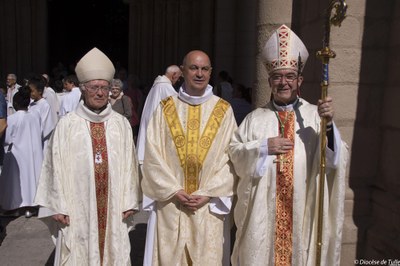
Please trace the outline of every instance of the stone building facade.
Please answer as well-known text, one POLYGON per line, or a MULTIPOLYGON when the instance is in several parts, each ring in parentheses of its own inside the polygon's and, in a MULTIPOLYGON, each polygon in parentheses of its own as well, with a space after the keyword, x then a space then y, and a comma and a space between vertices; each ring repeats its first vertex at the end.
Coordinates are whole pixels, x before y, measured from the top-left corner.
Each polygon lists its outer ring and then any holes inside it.
MULTIPOLYGON (((331 48, 338 54, 330 63, 330 81, 329 94, 333 96, 336 111, 335 120, 350 150, 348 169, 345 208, 346 217, 344 226, 341 265, 354 265, 354 261, 362 259, 391 260, 400 259, 400 168, 396 166, 400 161, 400 119, 396 118, 400 113, 400 87, 397 74, 400 69, 400 0, 348 0, 347 17, 340 27, 331 27, 331 48)), ((329 1, 311 0, 296 1, 286 0, 203 0, 124 0, 129 16, 128 48, 126 52, 129 71, 137 73, 149 83, 169 64, 179 64, 184 54, 193 49, 202 49, 209 54, 213 63, 214 75, 222 70, 228 71, 235 81, 253 88, 253 104, 255 108, 266 103, 269 99, 268 77, 260 58, 262 46, 275 28, 284 23, 291 27, 305 43, 311 55, 304 71, 305 81, 301 95, 311 102, 316 102, 320 95, 321 62, 312 55, 322 48, 324 14, 329 1)), ((56 48, 49 44, 48 24, 53 22, 48 20, 50 0, 0 0, 0 79, 5 80, 6 73, 13 72, 20 76, 33 71, 42 73, 49 70, 50 52, 56 48)), ((97 40, 88 31, 88 39, 97 40)), ((61 32, 67 25, 59 25, 61 32)))

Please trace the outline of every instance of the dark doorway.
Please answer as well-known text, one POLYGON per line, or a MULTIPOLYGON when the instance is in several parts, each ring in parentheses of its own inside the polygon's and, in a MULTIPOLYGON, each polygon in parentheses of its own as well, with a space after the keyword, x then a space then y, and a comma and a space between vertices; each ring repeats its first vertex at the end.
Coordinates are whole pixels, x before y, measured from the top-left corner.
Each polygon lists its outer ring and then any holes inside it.
MULTIPOLYGON (((116 68, 128 66, 128 39, 129 17, 129 5, 122 0, 107 0, 99 1, 91 0, 87 1, 75 0, 64 1, 58 0, 48 0, 49 55, 49 71, 52 71, 58 65, 58 69, 63 67, 68 74, 73 72, 75 63, 87 52, 94 47, 96 47, 103 51, 114 63, 116 68)), ((54 76, 55 74, 49 73, 54 76)))

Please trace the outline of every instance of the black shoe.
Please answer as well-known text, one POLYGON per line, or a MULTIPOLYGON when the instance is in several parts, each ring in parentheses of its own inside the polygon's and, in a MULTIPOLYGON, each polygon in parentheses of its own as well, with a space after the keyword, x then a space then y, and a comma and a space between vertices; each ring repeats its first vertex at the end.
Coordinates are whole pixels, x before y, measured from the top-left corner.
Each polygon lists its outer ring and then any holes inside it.
POLYGON ((18 217, 19 215, 19 211, 17 208, 16 210, 12 210, 4 211, 1 215, 5 217, 18 217))

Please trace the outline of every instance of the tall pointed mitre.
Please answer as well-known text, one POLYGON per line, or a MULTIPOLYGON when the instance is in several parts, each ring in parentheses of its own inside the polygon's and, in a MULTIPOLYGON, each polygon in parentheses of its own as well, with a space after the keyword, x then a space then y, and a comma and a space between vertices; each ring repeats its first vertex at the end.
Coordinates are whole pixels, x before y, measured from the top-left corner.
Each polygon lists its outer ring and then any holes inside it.
POLYGON ((300 72, 301 73, 308 58, 309 54, 305 46, 298 36, 289 28, 283 24, 278 29, 273 32, 271 36, 266 43, 263 50, 262 54, 265 61, 266 66, 268 73, 281 69, 292 69, 300 72))
POLYGON ((103 52, 96 48, 94 48, 84 55, 77 64, 75 70, 78 79, 80 83, 84 83, 93 80, 97 79, 111 81, 113 78, 115 73, 115 69, 111 61, 103 52))

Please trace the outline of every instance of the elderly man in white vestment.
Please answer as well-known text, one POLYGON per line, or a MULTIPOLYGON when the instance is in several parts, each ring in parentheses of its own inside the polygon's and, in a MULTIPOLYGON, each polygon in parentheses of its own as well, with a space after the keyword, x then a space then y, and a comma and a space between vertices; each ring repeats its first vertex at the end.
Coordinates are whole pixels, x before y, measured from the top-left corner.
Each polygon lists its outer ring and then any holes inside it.
POLYGON ((92 48, 78 63, 75 70, 79 79, 83 97, 75 111, 70 112, 61 118, 50 140, 48 153, 44 161, 35 202, 55 213, 50 217, 59 227, 56 252, 56 264, 64 265, 130 265, 130 243, 128 233, 132 228, 133 223, 132 215, 138 208, 138 191, 139 185, 137 163, 131 128, 128 120, 113 110, 108 102, 111 81, 114 75, 115 69, 110 59, 97 48, 92 48))
POLYGON ((45 80, 45 88, 43 92, 43 96, 49 104, 53 113, 53 116, 57 118, 57 122, 58 121, 58 115, 60 108, 60 103, 57 95, 55 92, 49 85, 50 78, 49 77, 47 74, 42 74, 42 76, 45 80))
POLYGON ((6 79, 7 89, 6 102, 7 100, 7 114, 10 115, 16 112, 13 106, 13 98, 14 96, 21 86, 17 82, 17 77, 16 75, 11 73, 12 74, 8 74, 6 79))
POLYGON ((237 231, 232 260, 232 265, 315 265, 317 214, 316 194, 317 196, 320 155, 320 117, 325 117, 327 121, 326 175, 324 204, 322 260, 321 265, 340 265, 341 239, 345 185, 345 168, 347 157, 347 146, 342 141, 338 130, 333 122, 333 109, 331 96, 318 101, 317 105, 311 104, 297 95, 303 80, 301 73, 309 54, 299 38, 287 26, 282 25, 275 31, 266 43, 263 53, 269 77, 269 84, 272 90, 272 100, 263 107, 255 110, 247 116, 232 138, 229 151, 232 162, 239 177, 237 192, 238 201, 234 211, 234 215, 237 231))
POLYGON ((152 247, 152 261, 147 265, 222 265, 224 236, 223 238, 224 222, 230 210, 235 180, 229 160, 227 150, 232 133, 237 128, 232 109, 226 101, 212 94, 212 87, 208 84, 211 73, 211 64, 208 56, 204 52, 196 50, 188 53, 185 57, 181 67, 185 81, 179 91, 178 95, 169 97, 163 100, 156 110, 148 125, 145 152, 143 164, 143 176, 142 187, 144 195, 155 201, 156 222, 147 226, 154 226, 154 235, 147 235, 146 242, 150 242, 152 247))
POLYGON ((159 104, 161 100, 173 95, 177 95, 177 93, 173 87, 182 75, 180 68, 176 65, 170 65, 166 70, 164 75, 157 76, 146 98, 140 122, 140 127, 138 136, 137 145, 138 160, 140 164, 143 164, 145 145, 147 125, 155 110, 159 104))

